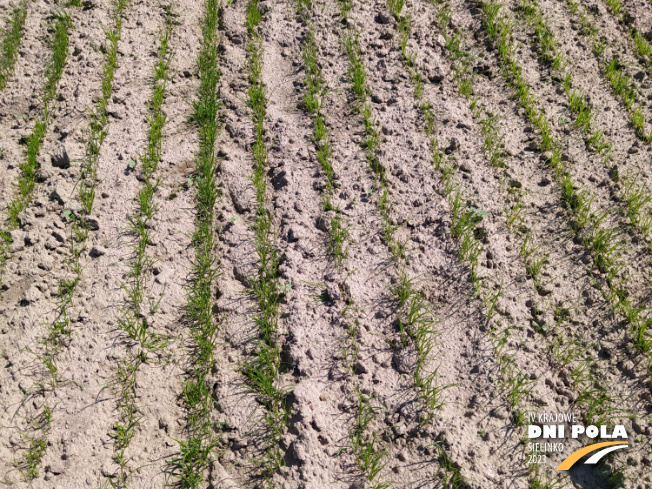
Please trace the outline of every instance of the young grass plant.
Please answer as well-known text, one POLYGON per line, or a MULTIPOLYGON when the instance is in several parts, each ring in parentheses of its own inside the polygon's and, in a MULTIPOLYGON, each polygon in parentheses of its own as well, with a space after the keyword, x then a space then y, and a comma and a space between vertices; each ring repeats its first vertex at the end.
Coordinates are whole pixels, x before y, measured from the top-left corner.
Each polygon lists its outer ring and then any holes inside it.
MULTIPOLYGON (((506 389, 507 396, 515 411, 517 418, 524 412, 522 403, 533 385, 525 373, 521 371, 514 362, 514 356, 506 350, 509 329, 498 330, 499 320, 492 328, 494 347, 500 367, 502 384, 506 389)), ((446 1, 433 0, 437 10, 438 23, 443 33, 450 56, 454 63, 465 63, 465 57, 460 55, 462 51, 461 45, 458 41, 462 36, 455 28, 449 25, 450 11, 446 1)), ((482 132, 485 139, 484 153, 495 169, 492 147, 496 147, 494 137, 487 130, 487 126, 496 127, 492 120, 493 114, 489 113, 484 119, 480 115, 484 110, 473 96, 469 105, 472 112, 482 125, 482 132)), ((445 170, 453 166, 442 163, 441 154, 434 153, 433 162, 438 170, 444 169, 442 176, 445 191, 449 198, 452 212, 461 213, 463 199, 455 197, 457 192, 452 176, 454 171, 445 170)), ((478 295, 482 298, 487 308, 489 321, 494 317, 494 310, 497 299, 502 294, 502 286, 493 285, 485 278, 474 282, 478 295)), ((522 219, 524 192, 510 183, 508 193, 515 195, 515 202, 505 211, 507 228, 514 232, 520 228, 514 224, 522 219)), ((526 253, 523 257, 525 262, 529 263, 532 269, 539 269, 531 274, 538 277, 545 258, 533 258, 533 251, 527 245, 529 234, 524 239, 526 253)), ((559 164, 561 157, 559 149, 554 143, 548 129, 547 140, 541 142, 551 150, 551 159, 559 164)), ((504 39, 509 39, 510 25, 496 26, 490 29, 495 36, 504 39)), ((533 101, 528 89, 521 83, 517 96, 520 101, 526 103, 533 101)), ((544 487, 546 483, 537 472, 530 470, 530 480, 532 487, 544 487)), ((497 15, 500 6, 494 5, 486 10, 491 15, 497 15)), ((543 122, 543 118, 530 109, 526 109, 531 117, 536 117, 539 122, 543 122)), ((463 66, 458 72, 470 79, 469 70, 463 66)), ((507 46, 501 52, 506 55, 514 52, 512 47, 507 46)), ((546 45, 552 53, 554 44, 550 38, 546 45)), ((553 63, 555 56, 548 56, 548 63, 553 63)), ((557 55, 557 62, 561 62, 561 58, 557 55)), ((458 85, 464 80, 458 80, 458 85)))
POLYGON ((286 400, 289 390, 280 385, 281 352, 278 343, 278 322, 279 304, 282 294, 279 283, 279 253, 276 243, 276 228, 267 193, 268 154, 265 139, 265 126, 267 106, 266 88, 262 79, 263 59, 263 42, 257 28, 264 19, 257 0, 249 0, 246 23, 248 34, 247 46, 248 102, 255 131, 252 153, 255 166, 253 180, 257 198, 256 219, 254 226, 255 244, 259 262, 258 275, 251 278, 252 294, 259 306, 259 313, 254 319, 259 329, 254 357, 241 368, 252 389, 260 395, 260 401, 264 408, 264 421, 267 431, 265 436, 266 458, 258 461, 264 478, 271 487, 273 474, 282 471, 285 461, 281 447, 282 437, 288 421, 289 411, 286 400))
POLYGON ((504 166, 505 157, 503 140, 504 142, 504 137, 499 130, 498 121, 498 117, 492 113, 490 113, 480 121, 481 125, 481 131, 483 138, 483 144, 482 148, 492 167, 496 169, 504 166))
MULTIPOLYGON (((210 415, 214 404, 208 378, 214 362, 214 353, 219 325, 213 316, 214 281, 218 273, 215 256, 213 250, 215 242, 214 210, 218 195, 215 179, 217 170, 216 145, 220 127, 218 118, 220 105, 219 86, 220 78, 219 33, 220 5, 218 0, 205 0, 203 17, 201 22, 202 44, 198 59, 199 76, 200 80, 197 97, 193 104, 192 120, 199 134, 199 146, 196 156, 197 185, 195 197, 196 217, 196 227, 192 239, 195 256, 187 292, 185 316, 192 341, 188 354, 191 361, 185 373, 183 396, 187 411, 187 438, 179 441, 179 453, 169 462, 169 472, 178 487, 193 489, 204 487, 204 479, 212 461, 211 453, 217 445, 214 428, 210 415)), ((158 65, 161 71, 165 65, 158 65)))
POLYGON ((636 229, 640 230, 643 235, 649 242, 651 237, 652 225, 652 195, 643 184, 642 185, 636 175, 631 174, 623 177, 623 189, 622 193, 627 206, 628 217, 636 229))
MULTIPOLYGON (((18 179, 17 194, 8 205, 8 229, 0 232, 0 278, 10 253, 11 237, 10 232, 18 227, 19 214, 29 205, 35 185, 39 164, 37 160, 48 126, 51 121, 56 97, 58 84, 66 62, 72 21, 67 12, 61 11, 52 18, 52 36, 50 42, 52 49, 52 56, 46 68, 44 85, 42 89, 42 108, 32 133, 28 138, 26 158, 20 165, 21 173, 18 179)), ((22 434, 29 444, 22 457, 15 465, 21 473, 26 482, 30 482, 39 475, 38 469, 47 449, 47 436, 50 426, 52 408, 47 405, 47 398, 37 409, 37 413, 32 422, 36 435, 22 434)), ((51 380, 49 388, 42 383, 37 392, 46 397, 48 392, 54 390, 58 381, 57 374, 56 355, 69 333, 67 317, 64 322, 58 321, 49 327, 49 336, 42 340, 43 353, 34 353, 40 359, 51 380)), ((19 7, 23 10, 14 16, 11 22, 17 24, 13 27, 18 31, 15 50, 20 37, 20 31, 24 22, 24 4, 19 7)))
POLYGON ((165 6, 165 23, 161 33, 157 62, 154 67, 153 90, 149 120, 148 144, 141 158, 141 171, 143 184, 137 198, 138 208, 128 219, 130 228, 137 242, 133 245, 134 255, 128 275, 131 279, 129 283, 123 284, 127 299, 119 320, 121 327, 138 347, 137 351, 128 346, 126 358, 120 359, 115 381, 117 409, 120 417, 114 424, 112 435, 115 441, 115 450, 114 458, 118 466, 118 472, 110 477, 110 485, 115 488, 126 488, 130 472, 127 466, 129 459, 126 452, 140 422, 140 418, 136 404, 136 382, 138 369, 147 358, 147 352, 165 347, 167 339, 153 332, 148 327, 148 312, 144 310, 147 276, 151 268, 152 260, 147 254, 147 245, 149 241, 149 223, 156 211, 154 203, 154 193, 159 182, 156 173, 161 157, 161 147, 166 117, 162 110, 171 56, 169 52, 169 42, 174 24, 171 6, 165 6))
POLYGON ((31 481, 39 477, 39 469, 42 459, 46 453, 47 449, 47 431, 49 428, 49 423, 41 427, 43 434, 37 437, 33 437, 25 433, 21 433, 28 444, 21 460, 14 465, 18 470, 25 481, 31 481))
POLYGON ((367 397, 357 390, 357 397, 358 405, 356 421, 354 428, 350 435, 350 441, 354 457, 361 473, 364 474, 373 489, 386 489, 392 486, 388 483, 383 483, 378 480, 380 473, 386 464, 386 460, 387 451, 377 447, 376 433, 370 429, 379 412, 382 408, 377 405, 373 396, 367 397))
POLYGON ((349 299, 347 305, 342 313, 342 317, 346 320, 347 325, 346 329, 347 337, 343 342, 342 346, 344 366, 349 372, 350 378, 355 385, 355 396, 356 412, 353 428, 349 434, 350 448, 357 465, 361 473, 369 482, 374 489, 384 489, 392 486, 381 481, 379 476, 386 463, 387 451, 378 447, 379 432, 374 429, 374 421, 378 411, 382 410, 382 405, 376 400, 374 395, 366 396, 361 393, 357 377, 359 345, 357 338, 360 332, 359 317, 359 312, 352 299, 349 299))
MULTIPOLYGON (((618 278, 620 267, 617 259, 618 239, 614 233, 608 229, 599 231, 599 227, 607 214, 594 211, 593 197, 586 191, 578 189, 570 174, 559 157, 559 143, 550 136, 547 142, 545 136, 550 133, 550 126, 544 111, 537 107, 535 101, 528 98, 517 97, 530 121, 538 130, 541 137, 540 150, 549 154, 549 163, 555 172, 556 179, 561 189, 561 197, 572 217, 570 224, 575 234, 585 233, 584 243, 587 249, 593 252, 595 266, 605 275, 606 289, 604 295, 614 309, 619 311, 626 317, 631 317, 630 311, 632 304, 619 298, 628 296, 626 290, 622 288, 621 282, 618 278)), ((502 5, 495 0, 482 4, 485 20, 485 29, 491 40, 495 43, 501 58, 501 67, 506 80, 517 94, 529 88, 521 74, 521 70, 511 55, 513 48, 508 46, 515 44, 510 34, 506 35, 510 30, 510 24, 498 13, 502 5), (503 33, 500 37, 497 32, 503 33)), ((635 330, 637 325, 632 325, 635 330)))
POLYGON ((12 9, 5 32, 2 35, 0 42, 0 91, 4 89, 14 72, 14 69, 18 54, 25 23, 26 15, 26 1, 22 0, 20 4, 12 9))
MULTIPOLYGON (((14 198, 7 204, 8 216, 8 221, 4 230, 0 230, 0 282, 7 261, 10 257, 11 251, 11 232, 19 227, 19 215, 30 203, 37 180, 37 176, 40 165, 37 160, 50 123, 56 102, 57 88, 68 56, 69 35, 72 28, 72 22, 67 12, 61 11, 52 18, 52 28, 53 32, 49 42, 51 47, 51 57, 47 64, 44 76, 45 80, 41 93, 41 112, 36 120, 32 131, 27 140, 25 159, 19 166, 20 172, 16 182, 14 198)), ((14 18, 13 22, 24 22, 24 11, 19 18, 14 18)))
POLYGON ((311 3, 307 0, 299 0, 298 9, 307 25, 307 33, 303 46, 302 54, 305 70, 305 78, 306 88, 303 94, 303 110, 313 119, 313 134, 317 158, 320 163, 325 177, 325 190, 322 196, 322 203, 324 212, 331 212, 330 221, 328 228, 329 237, 328 248, 335 262, 337 268, 341 269, 348 255, 349 226, 343 218, 341 210, 333 204, 333 194, 337 185, 332 160, 332 149, 330 139, 330 133, 323 110, 323 101, 326 95, 327 87, 317 60, 317 46, 313 29, 310 22, 311 3))
MULTIPOLYGON (((652 129, 648 132, 645 128, 646 124, 641 105, 637 104, 637 97, 635 85, 630 76, 626 74, 620 61, 617 57, 608 59, 604 54, 607 43, 601 38, 601 34, 593 17, 584 6, 580 11, 580 4, 574 0, 565 0, 573 16, 579 19, 582 33, 587 39, 604 75, 614 94, 621 100, 627 111, 632 125, 638 137, 642 140, 652 144, 652 129)), ((652 47, 644 36, 632 27, 626 29, 631 38, 639 57, 647 67, 650 63, 649 56, 652 47)), ((607 0, 609 10, 624 24, 628 15, 620 0, 607 0)))

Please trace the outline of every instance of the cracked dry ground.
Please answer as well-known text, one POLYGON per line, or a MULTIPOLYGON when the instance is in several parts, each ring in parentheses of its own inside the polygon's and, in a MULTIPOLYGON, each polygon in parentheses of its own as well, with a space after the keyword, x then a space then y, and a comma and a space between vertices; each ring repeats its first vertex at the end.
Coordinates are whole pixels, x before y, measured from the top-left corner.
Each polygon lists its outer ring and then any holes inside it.
MULTIPOLYGON (((637 311, 636 324, 648 325, 652 270, 650 236, 626 205, 631 174, 643 193, 652 191, 652 145, 637 135, 624 102, 612 90, 588 38, 564 1, 548 0, 537 5, 574 72, 574 88, 587 95, 595 124, 613 144, 609 164, 585 140, 557 75, 542 58, 534 27, 524 20, 524 1, 491 2, 512 22, 516 62, 560 144, 565 167, 578 187, 589 196, 600 228, 617 236, 615 279, 603 270, 591 229, 578 230, 536 129, 515 96, 487 28, 488 2, 465 1, 223 0, 28 0, 19 51, 9 82, 0 92, 0 183, 3 229, 0 311, 0 482, 4 487, 65 488, 127 487, 248 488, 652 488, 650 333, 634 327, 608 293, 613 282, 637 311), (557 473, 557 464, 588 440, 569 440, 564 454, 549 454, 546 464, 528 464, 524 413, 576 413, 581 420, 625 425, 631 445, 599 464, 557 473), (13 226, 5 209, 16 197, 30 135, 43 109, 42 85, 51 61, 53 23, 64 13, 71 17, 67 55, 38 155, 34 189, 13 226), (88 170, 91 115, 105 119, 93 172, 88 170), (111 84, 106 86, 111 30, 121 22, 111 84), (94 205, 84 211, 79 189, 93 181, 94 205), (365 73, 363 98, 356 90, 354 60, 365 73), (151 184, 151 213, 143 220, 143 191, 151 184), (309 95, 319 77, 316 109, 310 110, 309 95), (215 182, 214 199, 204 197, 208 178, 215 182), (161 147, 150 144, 161 120, 161 147), (464 73, 450 46, 462 49, 464 73), (472 93, 461 89, 463 79, 472 79, 472 93), (460 228, 460 215, 471 218, 460 228)), ((610 56, 619 56, 650 130, 652 90, 650 60, 636 54, 629 28, 652 38, 652 1, 626 0, 627 22, 618 22, 604 0, 583 0, 578 4, 597 19, 610 56)), ((0 0, 3 34, 18 2, 0 0)), ((638 215, 652 220, 652 200, 643 200, 638 215)))

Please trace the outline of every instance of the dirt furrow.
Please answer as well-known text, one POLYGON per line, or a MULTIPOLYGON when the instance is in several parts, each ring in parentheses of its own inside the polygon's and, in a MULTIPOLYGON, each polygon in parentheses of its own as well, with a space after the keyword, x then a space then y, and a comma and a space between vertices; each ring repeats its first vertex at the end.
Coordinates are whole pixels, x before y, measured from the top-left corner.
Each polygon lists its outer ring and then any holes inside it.
MULTIPOLYGON (((306 480, 305 487, 322 487, 324 483, 348 485, 368 474, 345 457, 352 443, 354 419, 360 409, 358 394, 377 399, 386 410, 372 428, 387 444, 381 445, 387 452, 380 462, 386 466, 377 476, 379 482, 394 481, 404 487, 412 487, 421 481, 434 479, 438 466, 424 450, 427 440, 421 444, 405 443, 403 430, 415 430, 414 414, 409 406, 415 395, 396 370, 390 370, 392 351, 384 340, 396 336, 392 323, 393 311, 387 294, 393 269, 378 238, 380 234, 379 223, 370 214, 374 199, 354 197, 363 187, 369 191, 372 183, 364 173, 364 155, 346 133, 334 139, 339 199, 352 234, 352 244, 345 269, 338 273, 331 258, 326 253, 328 238, 326 231, 327 215, 320 208, 319 193, 322 189, 318 162, 312 150, 304 152, 312 137, 308 131, 294 140, 298 127, 310 127, 308 118, 297 110, 301 102, 300 93, 289 85, 301 86, 302 70, 294 70, 289 60, 300 56, 299 38, 288 45, 286 38, 277 37, 277 54, 288 60, 279 59, 287 68, 276 75, 279 101, 270 106, 270 114, 286 107, 279 138, 295 141, 287 149, 280 140, 277 161, 294 152, 294 146, 299 145, 292 167, 277 168, 274 178, 281 177, 288 181, 277 192, 276 206, 284 209, 281 234, 286 240, 282 247, 287 258, 284 274, 291 277, 294 294, 286 299, 292 306, 286 321, 290 333, 288 351, 291 362, 299 376, 293 391, 297 413, 290 428, 296 435, 290 446, 298 473, 293 471, 294 481, 306 480), (365 245, 370 239, 374 243, 371 261, 365 245), (339 157, 346 150, 352 153, 353 161, 339 157), (303 203, 290 209, 290 202, 295 199, 303 203), (392 423, 400 424, 400 430, 389 430, 392 423), (412 472, 405 471, 404 463, 410 461, 412 472), (372 290, 361 295, 365 283, 372 290), (345 452, 334 459, 337 449, 345 452), (287 113, 287 107, 295 107, 293 113, 287 113), (281 92, 281 80, 287 88, 281 92), (376 222, 368 223, 369 216, 376 222), (398 396, 389 393, 398 390, 398 396)), ((327 14, 321 14, 322 5, 314 5, 314 27, 320 42, 325 41, 324 49, 341 51, 342 45, 333 45, 333 38, 321 38, 335 27, 327 14)), ((339 110, 347 111, 343 94, 325 104, 327 119, 336 129, 347 119, 339 110)), ((301 29, 296 11, 288 8, 285 13, 286 25, 278 33, 301 29)), ((341 71, 334 78, 341 78, 345 72, 341 71)))
POLYGON ((301 100, 298 88, 304 76, 301 64, 295 61, 301 57, 301 40, 306 37, 294 2, 274 7, 266 12, 263 49, 265 54, 263 76, 269 95, 268 110, 271 150, 269 158, 270 180, 274 188, 273 204, 279 221, 278 245, 283 258, 280 266, 281 282, 288 287, 281 311, 283 328, 287 331, 284 348, 288 382, 292 384, 291 411, 288 433, 284 440, 288 473, 282 487, 346 487, 356 479, 356 469, 344 459, 333 456, 337 450, 347 446, 351 419, 339 408, 342 398, 353 397, 350 379, 341 374, 337 360, 341 356, 343 293, 346 289, 343 274, 337 273, 334 261, 327 250, 328 236, 325 232, 328 218, 321 208, 322 177, 312 144, 312 123, 300 107, 301 100))
MULTIPOLYGON (((224 265, 218 288, 220 292, 217 307, 225 319, 222 325, 224 358, 217 366, 215 392, 221 411, 219 417, 229 429, 230 450, 213 467, 213 484, 244 485, 261 477, 252 457, 263 461, 265 456, 265 428, 260 426, 263 406, 258 406, 240 370, 245 362, 251 360, 257 334, 253 317, 258 314, 256 302, 251 299, 250 290, 258 265, 251 227, 257 200, 251 181, 253 171, 250 150, 253 127, 246 114, 250 110, 242 103, 246 96, 244 43, 246 35, 244 10, 236 5, 225 10, 225 65, 223 73, 222 94, 225 104, 225 130, 220 146, 224 159, 222 163, 223 198, 218 218, 222 230, 219 247, 224 265)), ((294 385, 299 377, 315 373, 314 368, 306 366, 305 349, 318 365, 330 364, 329 349, 337 346, 327 312, 309 320, 305 315, 306 303, 315 308, 310 294, 319 295, 320 288, 301 283, 302 279, 314 284, 330 268, 320 233, 308 240, 308 234, 314 227, 314 219, 290 220, 291 214, 315 210, 292 204, 289 196, 312 190, 314 167, 296 153, 307 151, 307 128, 296 134, 297 128, 287 129, 299 118, 306 124, 296 106, 295 94, 287 76, 299 77, 286 58, 288 42, 275 36, 287 13, 284 9, 264 10, 262 27, 263 47, 263 77, 268 95, 268 118, 265 124, 271 149, 269 164, 274 207, 277 213, 277 241, 283 252, 280 281, 285 290, 283 302, 294 305, 290 312, 284 312, 281 325, 291 346, 285 346, 282 369, 288 386, 294 385), (305 271, 298 277, 290 271, 296 267, 305 271), (297 250, 285 248, 298 242, 301 247, 297 250), (309 325, 304 334, 300 327, 309 325), (314 341, 312 349, 305 344, 314 341)), ((304 481, 316 480, 328 485, 335 484, 341 474, 322 447, 326 444, 336 445, 345 432, 319 436, 314 426, 330 426, 341 421, 322 400, 328 399, 324 379, 294 386, 291 404, 290 429, 282 444, 287 467, 273 477, 279 487, 303 487, 304 481), (312 411, 317 406, 320 420, 313 421, 312 411)), ((336 383, 334 399, 341 395, 336 383)), ((312 199, 298 199, 311 205, 312 199)))
MULTIPOLYGON (((325 252, 325 233, 316 230, 321 212, 318 199, 319 185, 314 185, 318 162, 307 151, 309 133, 305 129, 302 137, 296 137, 296 131, 306 120, 297 109, 298 94, 287 89, 293 79, 298 80, 302 78, 283 57, 299 49, 298 40, 290 44, 285 40, 271 42, 266 37, 265 50, 267 59, 277 60, 274 66, 288 66, 268 86, 270 90, 270 113, 274 137, 278 138, 271 154, 272 182, 277 185, 275 205, 282 210, 281 245, 285 258, 281 266, 282 278, 287 277, 290 288, 285 301, 292 306, 284 320, 289 329, 288 346, 289 364, 295 368, 298 384, 294 387, 293 406, 298 411, 291 419, 288 460, 291 471, 288 477, 299 485, 303 479, 310 486, 320 487, 320 481, 348 481, 357 471, 345 460, 328 461, 338 449, 347 447, 353 395, 350 384, 333 360, 342 361, 339 350, 344 328, 354 319, 351 313, 345 318, 340 318, 343 307, 343 291, 348 290, 362 310, 360 322, 367 331, 388 335, 395 333, 384 318, 390 315, 386 299, 387 278, 374 277, 382 272, 386 262, 378 242, 374 247, 378 265, 369 266, 367 251, 356 246, 351 250, 350 267, 360 270, 344 281, 334 272, 325 252), (297 199, 301 204, 290 209, 290 195, 304 195, 306 191, 314 197, 297 199), (372 295, 357 296, 369 282, 378 282, 372 295), (366 267, 355 267, 359 260, 366 261, 366 267), (324 453, 323 444, 334 446, 324 453), (348 397, 348 401, 341 402, 342 392, 348 397), (338 429, 329 428, 336 421, 338 429), (325 464, 327 470, 317 469, 325 464)), ((382 386, 364 387, 366 393, 381 392, 400 382, 393 370, 391 379, 377 373, 378 368, 387 369, 391 362, 391 352, 383 341, 363 333, 360 369, 365 380, 382 386)), ((340 181, 346 192, 362 192, 360 203, 347 210, 347 215, 357 216, 352 232, 364 241, 366 233, 364 229, 372 204, 361 183, 368 179, 361 175, 361 165, 343 163, 340 181)), ((343 144, 364 163, 361 152, 347 134, 341 143, 339 132, 333 137, 337 160, 343 144)), ((417 447, 410 447, 397 459, 404 462, 429 455, 423 449, 417 454, 417 447)), ((408 410, 405 419, 388 415, 387 423, 401 422, 404 429, 415 427, 408 410)), ((415 477, 432 478, 434 465, 419 462, 425 471, 415 477)), ((337 38, 329 36, 327 50, 341 50, 337 38)), ((390 414, 401 403, 399 399, 385 399, 390 414)), ((268 22, 279 22, 281 13, 268 12, 268 22)), ((347 120, 338 114, 332 127, 344 126, 347 120)), ((402 431, 395 443, 396 452, 404 445, 402 431)), ((405 470, 399 462, 393 473, 404 474, 405 470)), ((230 33, 227 14, 227 37, 235 37, 236 33, 230 33)), ((229 226, 229 232, 239 226, 237 220, 229 226)), ((339 79, 347 69, 340 65, 339 79)), ((230 161, 233 153, 224 145, 230 161)), ((317 32, 331 32, 326 27, 317 32)))

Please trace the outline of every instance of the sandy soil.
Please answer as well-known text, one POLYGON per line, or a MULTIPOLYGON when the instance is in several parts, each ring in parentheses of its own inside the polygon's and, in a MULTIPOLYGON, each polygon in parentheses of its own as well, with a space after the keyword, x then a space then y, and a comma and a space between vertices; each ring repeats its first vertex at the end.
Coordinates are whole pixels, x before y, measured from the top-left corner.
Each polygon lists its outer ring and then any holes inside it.
MULTIPOLYGON (((256 193, 252 183, 254 126, 248 100, 246 1, 223 2, 220 26, 220 123, 214 253, 219 272, 214 285, 214 319, 219 322, 215 362, 209 376, 216 444, 199 488, 373 488, 351 454, 351 434, 359 414, 358 393, 373 398, 378 413, 370 426, 385 457, 377 480, 395 488, 531 488, 524 428, 515 421, 522 412, 587 413, 588 405, 577 380, 580 372, 591 372, 593 393, 606 393, 605 419, 628 429, 630 447, 597 467, 579 466, 563 478, 553 469, 587 440, 569 440, 564 453, 551 455, 539 474, 553 481, 545 488, 652 488, 650 354, 634 349, 630 329, 597 289, 607 279, 595 270, 582 240, 573 236, 554 176, 535 144, 538 137, 500 74, 498 57, 484 34, 480 9, 471 0, 451 2, 451 24, 464 33, 464 47, 474 55, 474 96, 496 116, 506 155, 504 168, 492 168, 485 155, 482 126, 459 91, 444 40, 435 25, 436 7, 427 0, 407 1, 413 25, 408 44, 425 76, 424 97, 434 109, 437 137, 457 168, 456 178, 471 206, 483 212, 480 277, 502 290, 493 319, 471 285, 468 264, 460 260, 460 243, 451 235, 451 211, 439 173, 433 167, 423 118, 401 55, 396 27, 384 0, 356 1, 345 22, 335 0, 314 0, 309 16, 327 89, 323 102, 337 184, 333 200, 349 230, 348 257, 338 268, 329 252, 326 222, 334 215, 321 205, 325 178, 317 158, 311 117, 301 108, 306 75, 301 51, 309 28, 293 2, 261 0, 262 76, 267 95, 268 189, 275 227, 274 241, 281 257, 278 281, 286 291, 279 307, 280 385, 288 387, 289 416, 280 447, 286 466, 265 480, 258 464, 269 442, 262 404, 241 371, 256 349, 258 304, 251 295, 251 280, 260 266, 255 247, 256 193), (403 346, 392 289, 401 274, 384 239, 375 186, 362 146, 364 128, 353 97, 344 40, 348 28, 358 30, 372 113, 381 135, 378 156, 387 173, 392 219, 410 252, 403 270, 415 280, 437 322, 428 368, 443 389, 441 410, 428 414, 414 383, 416 356, 412 345, 403 346), (515 188, 525 195, 520 228, 547 258, 542 270, 543 286, 534 287, 521 252, 524 234, 507 226, 506 204, 514 202, 515 188), (510 401, 510 387, 500 380, 505 354, 531 388, 516 407, 510 401), (359 355, 352 369, 345 366, 353 326, 359 355), (559 362, 559 348, 575 352, 569 362, 559 362), (509 332, 499 343, 494 328, 509 332), (608 475, 624 474, 620 487, 608 475), (464 481, 450 481, 457 470, 464 481)), ((68 258, 72 228, 64 212, 80 210, 77 191, 92 104, 101 95, 103 26, 112 25, 110 0, 92 0, 81 7, 64 7, 64 2, 29 2, 20 53, 12 80, 0 94, 0 197, 2 210, 12 198, 27 135, 38 113, 51 14, 62 7, 70 12, 74 27, 55 109, 39 159, 41 171, 33 200, 21 217, 2 278, 0 312, 0 483, 9 488, 107 488, 120 470, 114 432, 121 400, 116 371, 134 348, 120 325, 135 240, 128 223, 143 184, 137 163, 146 147, 155 61, 166 10, 159 0, 131 0, 125 12, 112 95, 107 109, 109 129, 100 151, 94 218, 97 222, 81 256, 82 273, 70 311, 72 335, 56 355, 57 383, 43 389, 51 378, 39 358, 47 347, 48 329, 56 319, 60 281, 72 275, 68 258), (30 440, 41 436, 47 442, 34 478, 21 475, 30 440), (35 429, 34 420, 45 402, 53 409, 47 430, 35 429), (52 162, 65 150, 70 166, 56 168, 52 162)), ((155 262, 145 276, 148 328, 167 336, 169 344, 138 367, 134 383, 138 425, 127 449, 128 488, 158 488, 176 484, 169 465, 189 431, 183 384, 193 357, 185 307, 192 278, 198 132, 190 117, 200 82, 197 60, 202 41, 203 0, 171 1, 176 21, 170 40, 172 55, 164 109, 166 119, 148 253, 155 262)), ((566 97, 537 56, 532 29, 519 17, 517 1, 506 1, 503 10, 517 21, 518 61, 563 148, 575 181, 594 196, 595 209, 609 212, 602 225, 622 230, 621 273, 630 298, 646 310, 650 302, 652 267, 650 244, 629 224, 623 202, 614 197, 623 189, 565 119, 573 120, 566 97)), ((641 184, 652 190, 651 145, 637 139, 624 106, 612 93, 588 44, 561 0, 538 3, 574 68, 574 84, 586 92, 596 112, 595 124, 611 138, 620 171, 638 172, 641 184)), ((651 99, 650 73, 638 60, 625 28, 607 14, 606 3, 586 1, 611 47, 635 79, 640 101, 651 99)), ((626 0, 636 26, 643 32, 652 26, 652 3, 626 0)), ((6 15, 11 3, 2 2, 0 12, 6 15)))

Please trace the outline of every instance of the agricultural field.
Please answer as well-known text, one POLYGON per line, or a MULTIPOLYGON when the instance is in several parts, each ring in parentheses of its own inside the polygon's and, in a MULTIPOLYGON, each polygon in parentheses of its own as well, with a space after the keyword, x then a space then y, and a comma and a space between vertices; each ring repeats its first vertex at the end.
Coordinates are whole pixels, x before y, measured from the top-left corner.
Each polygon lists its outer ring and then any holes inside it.
POLYGON ((573 488, 652 489, 652 0, 0 0, 0 488, 408 489, 573 488), (615 442, 595 464, 586 455, 569 470, 557 469, 573 452, 592 444, 615 442), (535 439, 533 427, 564 424, 566 433, 535 439), (587 432, 571 438, 571 424, 587 432))

